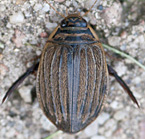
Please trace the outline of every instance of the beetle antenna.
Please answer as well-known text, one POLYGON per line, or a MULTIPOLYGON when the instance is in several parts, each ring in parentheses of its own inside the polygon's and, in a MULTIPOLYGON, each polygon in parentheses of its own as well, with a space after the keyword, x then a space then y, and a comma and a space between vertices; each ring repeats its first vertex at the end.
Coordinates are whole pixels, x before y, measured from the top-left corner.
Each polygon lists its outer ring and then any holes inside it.
POLYGON ((65 15, 64 15, 56 10, 50 3, 51 2, 49 2, 46 0, 45 0, 52 9, 58 14, 64 18, 65 18, 65 15))
POLYGON ((95 0, 94 4, 90 7, 90 9, 82 16, 85 16, 89 13, 96 3, 97 3, 98 6, 98 3, 101 1, 99 0, 95 0))
POLYGON ((66 7, 66 14, 68 17, 68 9, 66 7))

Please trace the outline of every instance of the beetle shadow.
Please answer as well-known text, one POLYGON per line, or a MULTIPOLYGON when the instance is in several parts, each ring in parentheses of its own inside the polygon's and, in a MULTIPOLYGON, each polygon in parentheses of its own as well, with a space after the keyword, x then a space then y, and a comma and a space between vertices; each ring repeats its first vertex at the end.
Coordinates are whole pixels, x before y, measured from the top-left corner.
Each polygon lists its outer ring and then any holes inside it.
POLYGON ((36 92, 36 87, 33 87, 31 91, 31 95, 32 103, 34 102, 37 97, 36 92))

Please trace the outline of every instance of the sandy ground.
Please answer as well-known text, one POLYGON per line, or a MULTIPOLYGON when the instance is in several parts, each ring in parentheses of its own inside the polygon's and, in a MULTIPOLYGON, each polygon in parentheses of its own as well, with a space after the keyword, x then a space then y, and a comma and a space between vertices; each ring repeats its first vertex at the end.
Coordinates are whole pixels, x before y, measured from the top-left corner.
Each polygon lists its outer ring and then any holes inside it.
MULTIPOLYGON (((5 93, 15 80, 26 71, 26 69, 34 63, 33 58, 40 56, 42 50, 47 38, 53 30, 60 22, 62 19, 46 2, 34 0, 26 1, 28 0, 0 0, 0 101, 1 101, 5 93)), ((69 135, 65 133, 61 133, 54 137, 56 139, 130 139, 145 139, 145 71, 129 60, 113 53, 109 51, 107 52, 112 56, 107 58, 107 62, 112 65, 121 77, 124 79, 131 89, 139 102, 141 108, 139 109, 133 104, 128 96, 121 87, 114 79, 113 77, 110 77, 110 89, 106 104, 99 117, 89 126, 84 130, 77 134, 73 135, 69 135)), ((101 0, 99 6, 95 5, 89 14, 84 17, 92 26, 96 31, 101 41, 112 46, 117 49, 127 53, 138 60, 141 63, 145 65, 145 0, 126 0, 121 3, 116 0, 101 0)), ((40 139, 48 136, 57 130, 55 126, 50 123, 43 114, 38 103, 35 92, 35 82, 36 76, 32 74, 11 96, 0 108, 0 139, 40 139)), ((70 14, 77 10, 82 14, 93 4, 93 0, 76 0, 71 1, 67 0, 56 0, 51 4, 61 12, 65 14, 67 8, 70 14)))

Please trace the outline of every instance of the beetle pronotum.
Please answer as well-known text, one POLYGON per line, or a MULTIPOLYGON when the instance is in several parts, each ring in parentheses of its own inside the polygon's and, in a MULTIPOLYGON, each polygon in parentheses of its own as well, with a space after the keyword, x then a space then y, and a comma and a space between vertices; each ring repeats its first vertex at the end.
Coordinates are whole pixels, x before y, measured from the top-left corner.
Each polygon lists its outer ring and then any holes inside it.
MULTIPOLYGON (((40 63, 39 62, 28 69, 11 87, 7 92, 2 101, 2 104, 8 96, 22 83, 24 79, 34 71, 38 69, 37 76, 37 82, 36 87, 37 95, 41 108, 48 119, 52 121, 52 123, 56 125, 57 128, 65 132, 70 133, 75 133, 80 131, 90 124, 90 123, 96 119, 100 112, 102 108, 104 100, 108 92, 108 87, 109 77, 108 73, 116 78, 116 79, 128 94, 132 100, 139 108, 138 102, 129 88, 121 78, 116 73, 111 66, 107 65, 103 48, 95 32, 86 21, 80 14, 71 14, 66 17, 58 12, 64 19, 61 22, 52 33, 49 37, 47 42, 44 48, 41 56, 40 63)), ((97 1, 91 6, 94 6, 97 1)), ((53 7, 48 3, 53 9, 53 7)))

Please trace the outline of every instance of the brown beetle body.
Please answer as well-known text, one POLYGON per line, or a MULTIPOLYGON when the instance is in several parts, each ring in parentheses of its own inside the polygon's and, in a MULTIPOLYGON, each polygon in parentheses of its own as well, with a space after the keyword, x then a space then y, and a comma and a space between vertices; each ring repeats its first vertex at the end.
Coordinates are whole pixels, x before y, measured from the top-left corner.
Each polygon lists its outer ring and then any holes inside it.
POLYGON ((104 51, 100 42, 95 32, 87 23, 82 17, 76 14, 72 14, 65 18, 61 23, 52 33, 48 39, 48 41, 45 46, 42 53, 41 60, 31 67, 21 76, 13 84, 6 93, 2 101, 2 104, 10 94, 23 82, 25 78, 38 69, 37 76, 37 85, 36 83, 37 91, 37 96, 41 107, 44 113, 47 117, 59 129, 65 132, 70 133, 75 133, 80 131, 90 124, 90 123, 96 119, 100 112, 103 106, 103 103, 108 92, 108 71, 111 76, 114 76, 120 85, 121 85, 135 104, 139 107, 139 105, 135 97, 132 92, 123 80, 119 77, 114 69, 106 63, 104 51))
MULTIPOLYGON (((98 115, 101 109, 106 95, 108 91, 108 71, 106 62, 104 52, 101 45, 98 40, 97 36, 89 25, 82 27, 82 25, 76 27, 77 22, 82 22, 86 23, 86 21, 81 17, 77 15, 71 15, 63 19, 68 22, 67 27, 58 26, 49 38, 48 42, 45 47, 43 51, 39 66, 37 78, 37 96, 42 109, 47 117, 60 129, 66 132, 73 133, 80 131, 93 121, 98 115), (69 37, 74 39, 70 40, 68 39, 69 37), (62 43, 59 42, 63 39, 62 43)), ((62 21, 61 26, 63 22, 62 21)))

